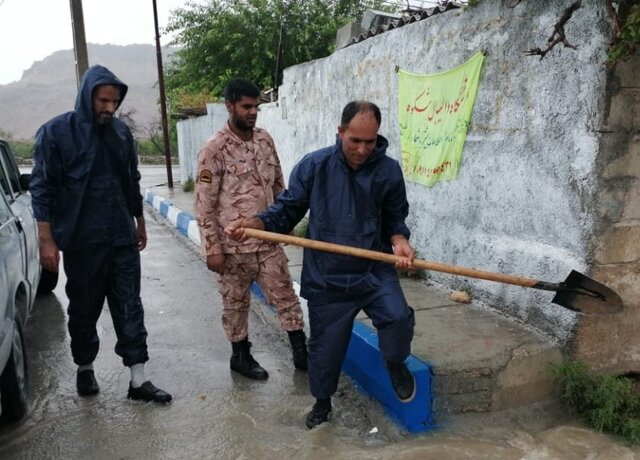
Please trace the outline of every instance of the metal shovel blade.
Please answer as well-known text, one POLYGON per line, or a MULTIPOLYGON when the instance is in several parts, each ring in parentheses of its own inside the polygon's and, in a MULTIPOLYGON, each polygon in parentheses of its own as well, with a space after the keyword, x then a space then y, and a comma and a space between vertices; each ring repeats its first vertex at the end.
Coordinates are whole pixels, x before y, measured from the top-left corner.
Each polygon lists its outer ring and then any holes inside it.
POLYGON ((620 312, 623 308, 623 302, 619 295, 611 289, 604 285, 574 270, 573 269, 564 282, 559 283, 559 287, 552 301, 554 303, 574 311, 590 315, 606 315, 620 312))

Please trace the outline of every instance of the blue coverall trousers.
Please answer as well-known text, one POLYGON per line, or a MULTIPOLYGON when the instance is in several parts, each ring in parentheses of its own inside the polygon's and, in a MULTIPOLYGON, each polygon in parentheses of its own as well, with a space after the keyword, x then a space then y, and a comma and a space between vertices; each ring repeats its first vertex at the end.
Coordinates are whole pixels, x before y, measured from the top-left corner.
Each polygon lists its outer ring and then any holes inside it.
POLYGON ((74 361, 78 366, 92 363, 96 357, 100 346, 96 328, 106 297, 117 338, 115 351, 123 360, 125 366, 146 362, 148 358, 146 339, 147 333, 144 324, 144 313, 140 295, 140 255, 136 245, 120 246, 112 246, 108 244, 93 244, 76 251, 64 252, 63 258, 65 273, 67 277, 66 292, 69 299, 68 314, 68 326, 71 339, 71 350, 74 361))
POLYGON ((342 366, 351 336, 354 319, 360 310, 364 310, 377 330, 380 350, 384 361, 402 362, 409 356, 415 321, 413 309, 408 305, 400 286, 398 277, 386 277, 381 287, 372 295, 357 301, 338 302, 326 304, 308 303, 310 334, 308 345, 309 361, 309 382, 311 394, 318 399, 328 399, 336 392, 342 366))

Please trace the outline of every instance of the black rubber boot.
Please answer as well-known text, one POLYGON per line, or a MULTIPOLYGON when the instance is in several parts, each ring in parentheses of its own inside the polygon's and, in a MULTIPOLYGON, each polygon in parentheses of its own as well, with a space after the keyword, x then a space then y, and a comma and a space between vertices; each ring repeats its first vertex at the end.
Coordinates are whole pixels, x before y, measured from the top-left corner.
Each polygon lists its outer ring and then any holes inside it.
POLYGON ((321 424, 329 421, 329 418, 332 408, 330 399, 317 399, 311 411, 306 418, 306 425, 310 430, 321 424))
POLYGON ((230 361, 230 366, 232 370, 248 378, 256 380, 266 380, 269 376, 266 370, 260 366, 250 353, 251 344, 246 337, 244 340, 236 342, 232 342, 232 346, 233 352, 230 361))
POLYGON ((77 373, 77 379, 76 383, 77 387, 77 391, 80 396, 89 396, 96 395, 99 391, 99 387, 95 377, 94 370, 89 369, 77 373))
POLYGON ((404 362, 398 363, 387 361, 386 365, 390 378, 393 387, 399 400, 404 403, 410 402, 415 397, 415 381, 414 377, 409 370, 404 362))
POLYGON ((297 369, 306 371, 308 366, 308 358, 306 342, 306 336, 304 330, 299 330, 295 331, 289 331, 288 334, 290 340, 293 356, 293 361, 296 368, 297 369))

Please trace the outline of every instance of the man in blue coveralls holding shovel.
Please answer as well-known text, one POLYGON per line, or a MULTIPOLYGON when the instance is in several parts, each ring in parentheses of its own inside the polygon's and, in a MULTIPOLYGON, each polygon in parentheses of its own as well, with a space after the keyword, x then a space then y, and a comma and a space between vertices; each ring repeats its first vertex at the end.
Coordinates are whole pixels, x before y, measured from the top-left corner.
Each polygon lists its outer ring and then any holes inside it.
MULTIPOLYGON (((308 238, 372 250, 390 252, 403 258, 395 267, 411 270, 415 252, 408 242, 410 233, 404 221, 409 213, 404 180, 399 163, 385 154, 389 142, 378 134, 381 121, 380 109, 374 104, 366 101, 352 101, 344 107, 335 145, 308 154, 293 168, 287 189, 280 194, 272 206, 252 218, 235 221, 224 230, 234 239, 245 240, 244 228, 253 228, 287 234, 309 212, 308 238)), ((370 317, 378 332, 379 344, 394 390, 401 401, 410 402, 415 394, 415 380, 404 362, 409 355, 415 321, 413 310, 408 305, 400 286, 396 270, 389 264, 305 248, 301 284, 301 296, 308 300, 309 320, 311 336, 308 344, 310 390, 316 401, 306 420, 307 427, 311 428, 328 421, 331 410, 331 396, 335 393, 355 318, 361 308, 370 317)))

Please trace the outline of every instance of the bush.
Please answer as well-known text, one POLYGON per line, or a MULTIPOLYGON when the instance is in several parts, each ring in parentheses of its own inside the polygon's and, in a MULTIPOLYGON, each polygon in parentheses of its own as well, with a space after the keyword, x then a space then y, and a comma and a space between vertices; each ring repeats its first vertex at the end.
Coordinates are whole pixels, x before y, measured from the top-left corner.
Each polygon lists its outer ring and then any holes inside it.
POLYGON ((307 231, 309 223, 308 216, 305 216, 296 226, 293 231, 294 236, 305 238, 306 236, 307 231))
MULTIPOLYGON (((152 139, 146 138, 142 138, 136 139, 137 144, 138 148, 138 153, 140 156, 151 157, 157 157, 164 158, 165 154, 164 145, 162 137, 156 136, 152 139)), ((171 154, 176 155, 178 151, 177 143, 170 141, 169 150, 171 154)))
POLYGON ((15 157, 21 159, 31 159, 33 156, 34 146, 34 142, 25 140, 16 140, 8 139, 7 142, 8 142, 15 157))
MULTIPOLYGON (((139 164, 144 165, 166 165, 166 160, 164 156, 156 156, 158 155, 151 156, 139 155, 138 160, 139 164)), ((171 165, 179 165, 179 157, 171 157, 171 165)))
POLYGON ((608 375, 594 375, 588 372, 585 366, 581 363, 575 361, 552 366, 552 372, 563 388, 562 401, 575 408, 578 414, 588 425, 596 430, 620 435, 635 443, 640 443, 640 395, 636 387, 636 381, 626 376, 608 375))
POLYGON ((187 180, 182 183, 182 190, 185 192, 193 192, 194 190, 194 182, 192 178, 188 176, 187 180))

